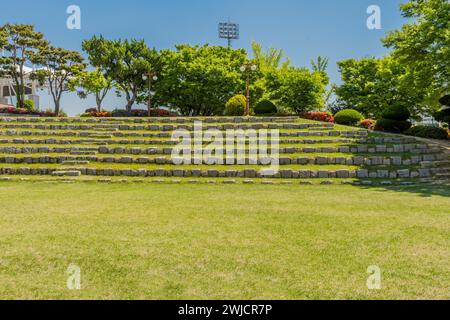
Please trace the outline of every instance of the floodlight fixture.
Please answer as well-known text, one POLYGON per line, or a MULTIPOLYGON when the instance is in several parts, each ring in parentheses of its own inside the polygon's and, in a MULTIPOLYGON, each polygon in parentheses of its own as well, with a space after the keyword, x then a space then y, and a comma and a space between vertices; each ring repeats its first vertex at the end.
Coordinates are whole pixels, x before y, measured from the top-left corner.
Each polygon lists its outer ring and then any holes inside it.
POLYGON ((219 23, 219 38, 226 39, 228 40, 228 47, 231 48, 231 41, 239 39, 240 35, 239 24, 228 22, 221 22, 223 23, 219 23))

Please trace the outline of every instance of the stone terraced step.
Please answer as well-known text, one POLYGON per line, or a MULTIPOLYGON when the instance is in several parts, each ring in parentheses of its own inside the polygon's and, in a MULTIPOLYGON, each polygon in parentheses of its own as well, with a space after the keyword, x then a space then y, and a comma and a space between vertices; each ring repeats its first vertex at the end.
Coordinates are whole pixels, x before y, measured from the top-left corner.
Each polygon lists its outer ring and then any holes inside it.
MULTIPOLYGON (((381 145, 374 146, 362 145, 355 146, 305 147, 285 147, 281 146, 279 149, 279 154, 292 154, 303 153, 307 154, 318 153, 336 153, 349 154, 368 153, 372 154, 383 153, 393 154, 400 153, 411 153, 411 156, 423 156, 423 161, 430 161, 438 159, 444 161, 448 159, 446 155, 439 152, 439 150, 425 148, 421 145, 412 144, 410 145, 397 145, 392 147, 381 145)), ((101 146, 95 147, 91 146, 81 147, 36 147, 29 146, 25 147, 0 147, 0 154, 16 154, 57 153, 68 153, 80 155, 86 154, 91 155, 99 153, 102 154, 125 154, 138 155, 145 154, 154 155, 158 154, 171 155, 174 148, 158 148, 152 147, 148 148, 134 147, 127 148, 123 147, 115 147, 101 146)), ((217 149, 217 152, 227 153, 225 149, 217 149)), ((190 154, 194 154, 193 150, 190 154)))
MULTIPOLYGON (((321 132, 317 132, 317 138, 320 137, 333 136, 337 138, 348 135, 350 136, 354 136, 359 139, 364 140, 368 143, 379 144, 385 144, 387 143, 396 144, 417 143, 416 139, 404 137, 367 137, 367 133, 362 131, 341 131, 335 130, 327 133, 321 132)), ((0 135, 7 136, 41 136, 64 137, 72 137, 76 136, 81 137, 87 137, 93 133, 91 132, 61 131, 60 132, 48 131, 27 131, 8 130, 4 131, 0 131, 0 135)), ((117 137, 135 137, 158 138, 166 138, 170 139, 172 136, 172 132, 142 132, 138 133, 128 132, 113 132, 110 136, 117 137)), ((314 136, 316 132, 308 131, 281 131, 279 134, 280 137, 303 137, 314 136)), ((430 144, 429 147, 436 147, 436 144, 430 144)), ((270 132, 269 131, 267 137, 271 137, 270 132)), ((191 138, 192 136, 192 130, 191 132, 191 138)))
POLYGON ((69 139, 56 139, 52 138, 46 139, 29 139, 17 138, 15 139, 0 139, 0 144, 17 144, 21 145, 26 144, 59 144, 64 145, 79 144, 102 145, 106 145, 112 142, 109 140, 89 139, 75 139, 77 140, 69 139))
POLYGON ((79 171, 53 171, 52 174, 54 176, 69 176, 74 177, 81 176, 81 172, 79 171))
MULTIPOLYGON (((439 160, 445 160, 449 159, 448 155, 439 152, 439 149, 431 149, 419 144, 409 144, 407 145, 399 145, 389 146, 381 145, 373 146, 369 145, 345 146, 315 147, 285 147, 281 146, 279 149, 279 154, 310 153, 350 153, 354 154, 359 153, 403 153, 407 152, 416 155, 426 155, 424 154, 434 155, 439 154, 439 160)), ((75 151, 86 151, 97 152, 101 154, 133 154, 137 155, 142 154, 172 154, 173 148, 160 148, 152 147, 148 148, 134 147, 127 148, 123 147, 110 147, 104 145, 96 147, 91 146, 83 147, 30 147, 0 147, 0 153, 12 154, 33 153, 63 153, 75 151)), ((428 159, 424 159, 424 161, 436 159, 431 155, 428 159)))
MULTIPOLYGON (((37 118, 23 117, 0 117, 0 122, 12 123, 16 122, 21 123, 88 123, 92 124, 97 123, 169 123, 192 123, 195 121, 202 121, 206 123, 262 123, 281 122, 279 123, 288 122, 296 122, 300 119, 297 117, 211 117, 207 118, 195 117, 160 118, 43 118, 35 117, 37 118)), ((333 124, 325 124, 331 126, 333 124)))
POLYGON ((370 180, 340 179, 326 180, 320 179, 308 180, 300 179, 296 181, 279 179, 275 180, 239 178, 217 178, 213 179, 197 178, 193 179, 189 178, 151 178, 129 177, 125 178, 121 177, 117 178, 103 177, 97 179, 89 176, 79 177, 59 177, 37 176, 24 178, 21 174, 16 177, 0 177, 0 181, 16 181, 29 182, 33 181, 69 183, 95 181, 102 183, 113 184, 118 183, 122 184, 126 183, 155 184, 242 184, 247 185, 251 184, 272 185, 291 185, 295 184, 306 185, 334 185, 332 184, 349 185, 391 186, 395 185, 408 186, 430 184, 448 184, 448 180, 439 180, 427 178, 423 178, 406 180, 399 179, 391 180, 370 180))
POLYGON ((87 137, 95 139, 112 139, 113 137, 113 135, 109 134, 103 134, 91 133, 93 134, 88 134, 84 136, 87 137))
MULTIPOLYGON (((78 141, 87 142, 123 143, 126 144, 174 144, 180 141, 176 139, 166 138, 151 138, 129 139, 121 139, 109 137, 103 138, 95 138, 91 136, 87 136, 90 138, 75 139, 74 137, 51 135, 47 135, 54 138, 25 138, 21 135, 13 135, 23 138, 4 139, 0 139, 0 144, 12 143, 16 144, 37 143, 48 143, 48 141, 64 141, 61 143, 74 143, 78 141)), ((364 143, 368 140, 352 138, 337 138, 329 139, 331 138, 313 139, 300 139, 281 136, 277 139, 273 139, 273 141, 277 141, 281 143, 316 144, 323 144, 327 143, 331 144, 340 143, 364 143)), ((265 139, 261 138, 259 141, 262 143, 273 143, 270 137, 265 139)), ((224 143, 229 141, 231 142, 236 140, 230 139, 223 139, 224 143)), ((245 139, 246 143, 248 143, 248 139, 245 139)), ((205 139, 203 143, 208 143, 205 139)))
MULTIPOLYGON (((330 153, 334 152, 351 153, 396 153, 409 152, 417 154, 432 153, 440 153, 440 148, 429 148, 425 145, 417 144, 393 145, 352 145, 353 141, 339 143, 348 143, 351 145, 329 146, 303 146, 312 143, 303 141, 299 142, 290 140, 279 140, 279 149, 284 150, 280 153, 294 153, 303 152, 307 153, 324 152, 330 153), (300 145, 296 148, 294 145, 300 145)), ((170 154, 173 148, 180 143, 169 140, 165 141, 155 140, 138 140, 134 141, 130 140, 118 140, 116 141, 110 141, 110 144, 130 146, 134 150, 142 149, 140 150, 159 149, 154 146, 168 146, 167 148, 163 147, 159 148, 164 150, 164 153, 170 154), (134 145, 146 145, 153 146, 148 148, 132 147, 134 145)), ((62 145, 79 144, 80 141, 61 142, 53 139, 46 139, 44 143, 38 143, 38 140, 22 140, 20 139, 12 142, 14 144, 35 144, 62 145)), ((113 150, 119 150, 125 147, 120 147, 108 148, 108 144, 98 143, 100 153, 113 153, 113 150)), ((0 140, 0 144, 4 144, 7 142, 0 140)), ((9 148, 7 147, 0 147, 1 148, 9 148)), ((145 151, 140 152, 145 154, 145 151)), ((262 145, 266 145, 264 142, 262 145)), ((322 143, 326 145, 328 143, 322 143)))
MULTIPOLYGON (((281 166, 292 165, 345 165, 350 166, 354 165, 361 166, 404 166, 419 165, 423 168, 437 168, 442 169, 438 165, 439 161, 430 161, 429 156, 417 156, 403 157, 399 156, 387 157, 375 156, 371 157, 357 156, 352 157, 336 156, 314 156, 312 157, 281 157, 278 159, 281 166)), ((71 155, 60 155, 56 156, 40 155, 29 155, 21 157, 9 156, 4 157, 0 156, 0 163, 14 164, 23 163, 31 164, 36 163, 64 163, 68 161, 82 161, 93 162, 127 164, 149 164, 172 165, 183 162, 183 158, 159 157, 133 157, 129 156, 117 157, 102 157, 87 155, 78 155, 71 153, 71 155)), ((221 163, 217 157, 210 157, 206 159, 199 158, 197 163, 210 164, 234 164, 233 157, 227 162, 227 158, 223 157, 221 163)), ((246 165, 253 164, 263 165, 270 162, 271 156, 256 160, 252 158, 245 157, 240 161, 244 161, 246 165)))
POLYGON ((64 161, 63 160, 62 165, 86 165, 90 163, 90 161, 84 160, 72 160, 68 161, 64 161))
MULTIPOLYGON (((107 140, 95 139, 60 139, 58 135, 53 135, 49 132, 47 136, 53 136, 57 138, 49 138, 45 139, 33 138, 27 139, 23 138, 5 139, 0 139, 0 144, 11 144, 9 143, 18 144, 80 144, 89 143, 97 145, 100 144, 107 144, 112 143, 119 144, 124 141, 124 144, 149 144, 149 139, 139 139, 133 140, 129 139, 125 140, 112 140, 108 139, 107 140)), ((370 138, 343 138, 329 139, 325 138, 317 139, 303 139, 297 140, 297 143, 302 144, 324 144, 343 143, 366 144, 390 144, 394 145, 411 144, 415 144, 419 143, 415 139, 405 138, 370 138)), ((431 145, 420 143, 430 149, 442 151, 442 148, 434 144, 431 145)), ((283 141, 285 137, 281 136, 281 141, 283 141)), ((63 138, 65 135, 61 135, 63 138)))
POLYGON ((446 172, 448 173, 439 173, 435 175, 436 179, 450 180, 450 172, 446 172))
POLYGON ((95 155, 98 153, 95 151, 90 151, 76 150, 72 150, 71 152, 70 150, 70 155, 95 155))
POLYGON ((344 179, 351 178, 366 179, 370 178, 375 179, 395 179, 400 178, 404 179, 415 178, 429 178, 431 174, 429 169, 409 170, 410 169, 392 170, 369 170, 365 169, 355 170, 299 170, 283 169, 276 173, 270 170, 242 169, 244 170, 228 170, 224 171, 213 169, 204 170, 198 169, 175 169, 171 170, 165 169, 157 169, 153 170, 141 169, 136 170, 130 169, 109 169, 87 168, 68 168, 65 170, 50 168, 0 168, 0 175, 40 175, 73 176, 85 175, 96 176, 116 176, 139 177, 186 177, 229 178, 237 177, 242 178, 271 178, 294 179, 309 179, 313 178, 324 179, 331 179, 335 178, 344 179))
MULTIPOLYGON (((222 130, 233 129, 237 130, 238 129, 253 129, 257 130, 262 129, 285 129, 294 130, 296 129, 301 130, 322 129, 326 128, 332 130, 335 128, 319 124, 291 123, 272 123, 270 124, 228 124, 206 125, 202 127, 203 130, 214 129, 222 130)), ((70 130, 79 131, 83 130, 88 131, 94 131, 98 129, 92 125, 70 124, 60 124, 56 125, 46 124, 4 124, 0 123, 0 129, 22 129, 45 130, 70 130)), ((159 125, 156 124, 152 125, 113 125, 113 128, 123 131, 173 131, 179 129, 193 131, 195 126, 191 125, 177 124, 171 124, 159 125)))
MULTIPOLYGON (((104 177, 154 177, 155 181, 165 177, 186 178, 224 178, 223 183, 236 183, 236 178, 251 179, 256 178, 269 183, 265 178, 287 179, 283 183, 290 183, 294 180, 317 179, 324 184, 332 184, 334 179, 361 179, 360 184, 371 184, 370 179, 379 179, 383 185, 392 185, 395 181, 414 180, 450 181, 450 155, 438 145, 417 140, 413 137, 373 133, 360 129, 346 130, 328 123, 316 123, 300 120, 296 117, 283 118, 231 117, 199 118, 27 118, 20 117, 12 118, 2 117, 0 121, 0 143, 0 175, 37 175, 61 177, 95 176, 104 177), (193 123, 199 119, 203 122, 202 130, 215 129, 223 130, 232 129, 280 129, 279 161, 281 166, 279 172, 274 174, 263 167, 261 161, 256 161, 247 155, 243 165, 216 166, 212 165, 192 166, 174 164, 170 156, 177 141, 171 141, 172 130, 183 129, 193 134, 193 123), (260 170, 255 164, 261 165, 260 170)), ((217 158, 209 158, 220 164, 217 158)))
MULTIPOLYGON (((231 129, 256 129, 279 129, 300 130, 323 129, 334 130, 334 126, 318 123, 270 123, 266 124, 260 123, 234 123, 232 124, 204 124, 202 127, 203 130, 214 129, 224 130, 231 129)), ((47 130, 90 130, 95 131, 99 127, 87 124, 26 124, 20 123, 6 124, 0 122, 0 128, 5 129, 24 129, 47 130)), ((151 131, 172 131, 178 129, 182 129, 190 131, 194 130, 195 126, 191 124, 117 124, 115 125, 110 125, 110 129, 117 129, 125 131, 142 131, 146 130, 151 131)))
MULTIPOLYGON (((388 146, 384 145, 370 146, 366 145, 350 146, 326 147, 280 147, 279 149, 281 154, 306 153, 400 153, 409 152, 415 154, 431 154, 438 153, 439 149, 428 150, 425 145, 417 144, 409 144, 407 145, 400 145, 388 146)), ((172 154, 173 148, 149 148, 131 147, 133 148, 116 147, 100 146, 98 150, 100 154, 122 154, 126 153, 131 154, 172 154)), ((429 160, 435 160, 431 156, 429 160)))
POLYGON ((435 167, 430 169, 433 174, 445 174, 450 173, 450 167, 435 167))
POLYGON ((437 159, 442 159, 439 161, 424 161, 420 164, 425 168, 430 167, 450 167, 450 160, 446 160, 449 159, 450 159, 450 157, 441 154, 437 159), (442 160, 443 159, 445 160, 442 160))
MULTIPOLYGON (((110 139, 116 137, 127 137, 131 138, 135 137, 156 138, 172 138, 172 133, 160 133, 156 134, 152 133, 130 133, 116 132, 111 134, 95 132, 76 132, 66 131, 62 132, 40 131, 22 131, 8 130, 6 131, 0 131, 0 136, 42 136, 65 137, 88 137, 101 139, 102 138, 110 139)), ((300 132, 280 132, 279 137, 335 137, 358 138, 362 138, 367 137, 367 132, 363 131, 304 131, 300 132)), ((272 137, 269 133, 267 137, 272 137)), ((191 133, 191 138, 194 136, 191 133)))

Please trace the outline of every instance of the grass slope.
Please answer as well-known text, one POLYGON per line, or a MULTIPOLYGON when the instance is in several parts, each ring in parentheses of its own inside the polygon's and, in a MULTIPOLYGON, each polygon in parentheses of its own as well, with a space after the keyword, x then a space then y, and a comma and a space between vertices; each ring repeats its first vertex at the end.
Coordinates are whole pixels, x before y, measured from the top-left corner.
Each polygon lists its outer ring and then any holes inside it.
POLYGON ((448 258, 450 254, 449 188, 429 187, 394 189, 367 189, 351 186, 271 186, 147 185, 135 184, 117 185, 9 182, 0 185, 0 298, 29 299, 37 298, 100 299, 330 299, 418 299, 449 299, 450 272, 448 258), (66 288, 66 269, 73 262, 81 267, 82 290, 72 292, 66 288), (376 264, 383 270, 382 291, 369 291, 366 286, 367 267, 376 264))

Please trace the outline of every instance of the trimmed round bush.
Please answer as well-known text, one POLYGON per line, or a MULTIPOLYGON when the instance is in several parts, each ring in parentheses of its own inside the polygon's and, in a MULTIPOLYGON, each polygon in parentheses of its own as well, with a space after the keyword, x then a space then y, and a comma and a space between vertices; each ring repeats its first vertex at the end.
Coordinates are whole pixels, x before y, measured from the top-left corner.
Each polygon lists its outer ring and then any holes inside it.
POLYGON ((243 116, 245 112, 246 104, 246 97, 243 95, 236 95, 231 98, 228 101, 225 106, 225 113, 223 113, 227 116, 243 116))
POLYGON ((334 117, 335 123, 339 124, 344 125, 356 126, 360 121, 364 119, 364 118, 361 113, 355 110, 351 109, 346 109, 337 113, 334 117))
POLYGON ((450 124, 450 108, 445 108, 437 112, 434 116, 434 117, 437 121, 442 122, 449 124, 450 124))
POLYGON ((254 111, 255 115, 262 115, 275 114, 279 111, 278 110, 276 106, 272 101, 268 100, 265 99, 258 102, 254 108, 254 111))
POLYGON ((412 124, 407 120, 410 118, 411 114, 407 108, 403 106, 399 105, 394 105, 383 111, 382 115, 382 119, 378 120, 375 129, 379 131, 383 131, 395 133, 402 133, 411 128, 412 124))
POLYGON ((401 121, 389 119, 383 119, 385 118, 378 120, 375 127, 375 130, 379 131, 383 131, 395 133, 402 133, 411 128, 412 124, 408 121, 401 121))
POLYGON ((395 105, 390 107, 383 111, 382 116, 383 119, 388 119, 400 121, 407 121, 410 117, 411 115, 407 107, 395 105))
POLYGON ((408 135, 425 138, 432 139, 437 139, 444 140, 448 139, 448 134, 447 130, 439 127, 433 126, 429 126, 422 125, 418 126, 415 126, 404 132, 408 135))

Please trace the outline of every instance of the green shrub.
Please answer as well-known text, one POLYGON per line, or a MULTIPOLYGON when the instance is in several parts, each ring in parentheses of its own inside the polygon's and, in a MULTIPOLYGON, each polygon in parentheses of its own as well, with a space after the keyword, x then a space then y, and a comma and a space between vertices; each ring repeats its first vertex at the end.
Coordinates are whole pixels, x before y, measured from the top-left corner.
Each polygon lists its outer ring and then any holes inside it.
POLYGON ((407 108, 403 106, 397 105, 393 105, 385 110, 382 114, 382 119, 378 120, 376 125, 375 130, 396 133, 402 133, 411 128, 412 124, 407 120, 410 118, 411 114, 407 108))
POLYGON ((254 111, 255 115, 263 115, 276 114, 278 111, 278 109, 274 103, 269 100, 260 100, 262 101, 258 102, 254 108, 254 111))
POLYGON ((405 132, 408 135, 425 138, 433 139, 437 139, 444 140, 448 139, 448 134, 447 130, 439 127, 433 126, 429 126, 419 125, 421 126, 416 126, 411 128, 405 132))
POLYGON ((112 112, 112 117, 132 117, 132 113, 126 110, 120 109, 114 109, 112 112))
POLYGON ((410 117, 411 115, 407 107, 396 105, 394 105, 390 107, 383 111, 382 116, 383 119, 388 119, 400 121, 407 121, 410 117))
POLYGON ((450 124, 450 108, 446 108, 439 111, 440 112, 435 113, 434 117, 436 120, 437 121, 445 123, 450 124))
POLYGON ((229 99, 225 106, 225 115, 228 116, 243 116, 245 112, 246 104, 246 97, 242 95, 236 95, 229 99))
POLYGON ((401 133, 411 128, 412 124, 408 121, 401 121, 389 119, 381 119, 377 121, 375 128, 375 130, 379 131, 383 131, 395 133, 401 133))
MULTIPOLYGON (((35 109, 34 101, 29 99, 25 99, 23 102, 23 108, 27 110, 30 110, 31 111, 35 109)), ((19 104, 18 106, 17 104, 17 108, 20 108, 19 104)))
POLYGON ((450 94, 448 94, 446 95, 439 100, 440 104, 444 106, 450 107, 450 94))
POLYGON ((334 118, 335 119, 335 123, 339 124, 344 125, 356 126, 360 121, 364 119, 364 118, 361 113, 355 110, 351 109, 346 109, 337 113, 334 118))

